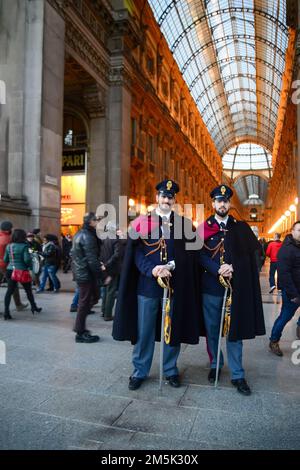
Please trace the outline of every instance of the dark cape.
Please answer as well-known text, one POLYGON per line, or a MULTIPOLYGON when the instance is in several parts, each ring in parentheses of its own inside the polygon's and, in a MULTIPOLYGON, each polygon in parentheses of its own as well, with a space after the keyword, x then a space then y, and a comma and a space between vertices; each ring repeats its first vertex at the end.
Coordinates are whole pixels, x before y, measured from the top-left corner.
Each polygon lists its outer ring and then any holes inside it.
MULTIPOLYGON (((251 339, 261 335, 266 335, 259 277, 256 261, 255 252, 260 248, 260 244, 248 224, 242 221, 237 221, 230 215, 226 227, 228 230, 226 236, 230 249, 231 259, 234 271, 231 283, 233 288, 231 311, 231 321, 228 339, 234 341, 245 339, 251 339)), ((210 229, 208 233, 211 234, 212 226, 219 232, 219 227, 212 216, 205 222, 211 221, 210 229)))
MULTIPOLYGON (((186 240, 184 236, 180 239, 174 239, 175 265, 175 271, 172 272, 172 283, 174 288, 173 299, 173 309, 171 333, 171 339, 170 343, 173 347, 181 343, 196 344, 199 342, 199 336, 204 334, 204 327, 203 318, 201 314, 200 296, 197 290, 199 283, 199 270, 196 261, 196 251, 187 251, 184 243, 192 241, 186 240)), ((139 273, 134 261, 134 250, 137 243, 142 243, 140 239, 134 240, 129 237, 122 269, 119 288, 112 334, 114 339, 122 341, 127 340, 134 344, 137 342, 137 316, 138 312, 137 303, 137 285, 139 273)), ((160 341, 161 329, 161 307, 157 315, 156 332, 156 341, 160 341)), ((184 223, 191 226, 191 222, 172 212, 170 222, 174 221, 175 216, 181 219, 182 227, 184 223)), ((147 224, 150 229, 151 223, 149 214, 147 224)), ((139 224, 135 223, 135 227, 139 227, 139 224)))

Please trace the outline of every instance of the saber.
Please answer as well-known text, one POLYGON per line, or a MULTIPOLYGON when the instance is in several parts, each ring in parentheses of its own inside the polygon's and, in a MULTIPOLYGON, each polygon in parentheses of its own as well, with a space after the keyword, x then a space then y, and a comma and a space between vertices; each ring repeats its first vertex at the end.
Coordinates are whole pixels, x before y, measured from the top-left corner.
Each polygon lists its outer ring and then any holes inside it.
POLYGON ((160 368, 159 389, 160 393, 162 391, 163 371, 163 366, 164 346, 165 342, 164 335, 164 328, 166 313, 166 308, 168 297, 168 287, 164 287, 163 298, 162 312, 161 329, 161 333, 160 354, 160 368))
POLYGON ((221 315, 218 344, 217 359, 216 375, 215 382, 214 386, 217 387, 218 383, 218 379, 220 362, 221 344, 222 335, 224 319, 225 316, 226 302, 228 290, 228 287, 225 287, 225 291, 224 293, 222 310, 221 315))

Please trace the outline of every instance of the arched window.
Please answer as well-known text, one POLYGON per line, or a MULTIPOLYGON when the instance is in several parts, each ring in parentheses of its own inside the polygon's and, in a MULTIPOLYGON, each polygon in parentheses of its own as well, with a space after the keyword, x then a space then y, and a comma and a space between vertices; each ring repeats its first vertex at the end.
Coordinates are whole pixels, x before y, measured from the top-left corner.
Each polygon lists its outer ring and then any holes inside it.
POLYGON ((63 145, 65 149, 79 148, 83 148, 87 147, 87 134, 86 127, 84 122, 81 118, 74 115, 70 113, 64 113, 64 128, 63 141, 63 145))

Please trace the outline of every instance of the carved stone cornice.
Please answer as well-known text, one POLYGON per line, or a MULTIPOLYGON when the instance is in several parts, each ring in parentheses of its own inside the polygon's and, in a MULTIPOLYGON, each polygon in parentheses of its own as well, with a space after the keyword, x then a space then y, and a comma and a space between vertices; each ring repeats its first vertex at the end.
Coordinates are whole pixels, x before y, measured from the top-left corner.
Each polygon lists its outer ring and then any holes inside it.
POLYGON ((105 90, 97 84, 95 84, 85 87, 83 91, 84 103, 85 108, 90 118, 95 118, 100 117, 105 115, 105 111, 106 99, 105 90))
POLYGON ((117 65, 113 65, 110 67, 109 74, 109 79, 110 85, 117 86, 124 86, 129 89, 131 90, 132 80, 132 75, 125 65, 126 64, 121 64, 117 65))
POLYGON ((110 32, 113 20, 111 15, 107 8, 100 0, 92 2, 94 9, 92 9, 87 0, 47 0, 50 5, 56 10, 65 21, 69 20, 72 21, 72 16, 75 13, 80 20, 90 31, 99 43, 105 45, 106 40, 110 32))
POLYGON ((115 49, 114 45, 117 38, 122 39, 121 43, 123 49, 127 51, 131 51, 143 43, 143 32, 140 27, 136 23, 133 18, 130 14, 127 9, 120 10, 112 12, 113 17, 113 21, 111 25, 110 38, 108 45, 113 53, 115 49))
POLYGON ((71 22, 67 21, 66 26, 66 30, 65 41, 68 46, 72 49, 100 76, 103 81, 107 82, 109 74, 109 66, 100 54, 95 48, 74 26, 71 22))

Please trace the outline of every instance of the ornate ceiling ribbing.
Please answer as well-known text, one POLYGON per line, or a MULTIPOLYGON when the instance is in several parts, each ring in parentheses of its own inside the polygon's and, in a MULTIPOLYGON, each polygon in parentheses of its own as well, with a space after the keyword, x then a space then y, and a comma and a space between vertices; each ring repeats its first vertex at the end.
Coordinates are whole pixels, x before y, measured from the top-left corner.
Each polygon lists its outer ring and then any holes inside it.
POLYGON ((222 158, 224 171, 230 172, 230 179, 233 180, 236 173, 239 173, 240 176, 234 184, 235 189, 240 200, 245 205, 257 205, 262 204, 266 201, 267 187, 267 181, 272 177, 272 166, 271 168, 272 156, 264 147, 251 143, 242 143, 226 152, 222 158), (264 179, 255 173, 261 171, 264 173, 264 179), (244 170, 247 170, 247 176, 242 176, 244 170), (251 174, 248 172, 254 172, 251 174))
POLYGON ((149 0, 156 18, 195 101, 220 154, 237 144, 249 140, 263 145, 272 151, 276 124, 276 120, 285 65, 285 53, 288 42, 288 30, 286 23, 286 0, 149 0))

